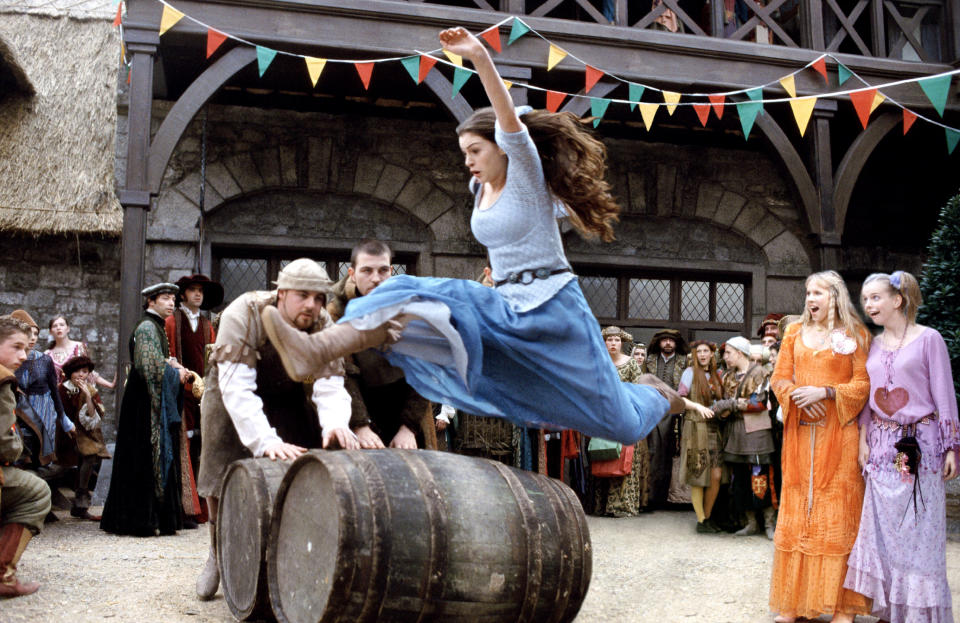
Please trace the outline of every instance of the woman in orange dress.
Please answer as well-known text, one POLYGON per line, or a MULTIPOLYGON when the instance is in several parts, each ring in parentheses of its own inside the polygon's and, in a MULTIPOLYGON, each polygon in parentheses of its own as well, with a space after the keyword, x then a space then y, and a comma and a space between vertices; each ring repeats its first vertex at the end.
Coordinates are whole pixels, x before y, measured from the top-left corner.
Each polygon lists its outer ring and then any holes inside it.
POLYGON ((857 462, 859 432, 856 420, 869 395, 869 378, 865 367, 869 346, 869 334, 852 304, 842 278, 835 271, 824 271, 807 277, 805 307, 801 319, 787 327, 771 384, 783 409, 784 419, 782 498, 774 541, 775 550, 770 597, 771 610, 778 612, 777 623, 790 623, 801 617, 813 619, 824 613, 833 614, 833 622, 852 622, 856 614, 869 614, 868 600, 860 594, 843 588, 848 558, 857 535, 865 486, 857 462))

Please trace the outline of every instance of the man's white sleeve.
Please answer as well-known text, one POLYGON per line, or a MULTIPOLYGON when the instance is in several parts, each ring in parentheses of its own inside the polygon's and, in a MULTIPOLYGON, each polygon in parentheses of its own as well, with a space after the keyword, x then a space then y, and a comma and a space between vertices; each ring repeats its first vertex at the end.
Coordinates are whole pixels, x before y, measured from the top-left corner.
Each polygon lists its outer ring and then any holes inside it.
POLYGON ((324 433, 337 428, 348 428, 351 415, 351 398, 344 385, 344 376, 331 376, 315 380, 313 386, 312 399, 316 407, 321 427, 324 433))
POLYGON ((218 362, 218 379, 223 403, 233 423, 242 444, 250 450, 254 457, 263 457, 266 448, 282 441, 275 429, 271 427, 263 410, 263 403, 260 397, 254 393, 256 389, 256 370, 242 363, 218 362))

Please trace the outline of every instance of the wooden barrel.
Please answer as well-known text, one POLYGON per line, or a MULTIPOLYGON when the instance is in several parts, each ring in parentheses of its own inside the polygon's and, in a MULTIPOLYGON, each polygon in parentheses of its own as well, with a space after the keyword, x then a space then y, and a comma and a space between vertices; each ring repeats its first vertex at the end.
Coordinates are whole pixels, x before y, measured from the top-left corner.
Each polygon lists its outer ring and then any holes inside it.
POLYGON ((232 614, 239 620, 274 620, 268 596, 265 553, 275 498, 283 477, 291 463, 264 458, 238 460, 228 467, 221 485, 217 526, 218 562, 221 572, 221 584, 225 600, 232 614))
POLYGON ((278 491, 267 551, 270 598, 277 620, 291 623, 397 621, 492 622, 562 622, 574 619, 586 594, 592 571, 592 550, 585 517, 574 492, 558 481, 491 461, 438 452, 397 450, 313 451, 294 461, 278 491))

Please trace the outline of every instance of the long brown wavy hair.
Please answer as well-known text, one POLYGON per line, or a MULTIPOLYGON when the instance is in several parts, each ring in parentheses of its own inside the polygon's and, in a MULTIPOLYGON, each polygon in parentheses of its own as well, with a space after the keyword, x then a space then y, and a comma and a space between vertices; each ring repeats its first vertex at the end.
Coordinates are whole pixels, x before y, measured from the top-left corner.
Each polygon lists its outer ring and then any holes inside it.
POLYGON ((690 344, 692 356, 693 379, 690 394, 691 399, 700 404, 708 406, 716 399, 722 398, 722 385, 717 370, 715 354, 716 345, 701 339, 690 344), (710 349, 712 354, 710 358, 706 369, 701 366, 696 355, 696 350, 699 345, 707 345, 710 349))
MULTIPOLYGON (((599 238, 606 242, 614 240, 613 224, 619 220, 620 207, 610 193, 610 186, 606 179, 606 149, 604 144, 593 136, 583 121, 571 112, 552 113, 540 109, 521 115, 520 120, 527 126, 538 151, 547 183, 552 194, 566 205, 570 222, 584 238, 599 238)), ((491 107, 480 108, 456 128, 457 134, 474 133, 494 143, 495 113, 491 107)))

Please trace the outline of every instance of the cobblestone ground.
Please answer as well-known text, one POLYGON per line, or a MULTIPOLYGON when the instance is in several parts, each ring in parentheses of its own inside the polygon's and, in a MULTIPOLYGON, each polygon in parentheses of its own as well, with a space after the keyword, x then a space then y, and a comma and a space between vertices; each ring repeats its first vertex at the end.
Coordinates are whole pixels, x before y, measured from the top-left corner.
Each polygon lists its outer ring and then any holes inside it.
MULTIPOLYGON (((704 621, 714 623, 756 623, 773 621, 766 607, 773 544, 762 536, 695 535, 693 512, 663 511, 635 518, 615 519, 589 517, 594 554, 593 581, 576 623, 608 621, 645 622, 704 621)), ((178 536, 142 539, 112 536, 100 531, 95 523, 79 521, 60 511, 61 521, 49 525, 43 534, 31 543, 19 570, 22 578, 42 582, 42 590, 31 596, 0 602, 0 623, 79 623, 109 621, 145 623, 219 623, 233 620, 221 595, 211 602, 198 602, 194 595, 194 580, 207 554, 206 528, 181 532, 178 536)), ((949 542, 947 556, 949 577, 955 603, 960 605, 960 542, 949 542)), ((859 617, 858 623, 875 622, 871 617, 859 617)))

